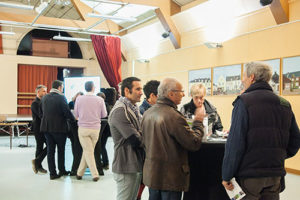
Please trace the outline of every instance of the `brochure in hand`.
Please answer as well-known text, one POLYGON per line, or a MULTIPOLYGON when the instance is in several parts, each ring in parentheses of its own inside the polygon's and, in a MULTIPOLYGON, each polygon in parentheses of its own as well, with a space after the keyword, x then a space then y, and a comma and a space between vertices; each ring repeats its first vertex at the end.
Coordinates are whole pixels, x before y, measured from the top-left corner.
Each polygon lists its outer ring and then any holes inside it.
POLYGON ((231 200, 241 200, 245 195, 245 194, 239 185, 236 181, 234 177, 232 180, 231 178, 231 183, 233 184, 234 188, 232 191, 230 191, 226 189, 226 191, 230 199, 231 200))

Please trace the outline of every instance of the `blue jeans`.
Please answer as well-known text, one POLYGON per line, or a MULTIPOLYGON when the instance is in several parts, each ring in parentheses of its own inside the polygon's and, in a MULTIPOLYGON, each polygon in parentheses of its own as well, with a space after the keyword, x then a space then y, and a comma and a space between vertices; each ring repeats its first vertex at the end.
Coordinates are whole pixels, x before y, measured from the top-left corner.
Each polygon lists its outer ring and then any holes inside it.
POLYGON ((65 150, 66 138, 66 134, 64 133, 45 133, 46 140, 47 144, 47 155, 48 167, 50 174, 50 176, 57 175, 55 161, 55 149, 57 145, 58 159, 58 168, 61 173, 66 171, 65 168, 65 150))
POLYGON ((149 200, 181 200, 182 192, 170 191, 157 190, 149 188, 149 200))

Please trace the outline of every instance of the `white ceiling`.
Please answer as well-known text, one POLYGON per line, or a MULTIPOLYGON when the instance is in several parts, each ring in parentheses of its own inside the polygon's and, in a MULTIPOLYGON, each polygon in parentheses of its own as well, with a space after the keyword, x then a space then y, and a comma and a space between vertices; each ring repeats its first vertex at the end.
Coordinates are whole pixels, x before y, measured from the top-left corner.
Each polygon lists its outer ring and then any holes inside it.
MULTIPOLYGON (((210 0, 191 8, 172 16, 174 23, 181 34, 184 33, 196 30, 203 27, 221 27, 228 30, 227 22, 233 21, 239 17, 263 8, 259 3, 259 0, 210 0)), ((137 49, 143 50, 145 55, 141 55, 141 58, 150 58, 153 53, 158 46, 158 45, 170 40, 162 38, 161 36, 165 31, 159 20, 154 20, 155 22, 149 25, 144 26, 136 30, 132 30, 122 37, 122 48, 127 51, 133 51, 137 49)), ((102 3, 84 0, 80 0, 84 3, 92 8, 97 12, 104 14, 113 14, 117 16, 134 17, 138 18, 137 22, 114 21, 123 27, 127 27, 155 14, 154 7, 139 5, 129 4, 120 9, 120 5, 102 3)), ((50 17, 73 19, 79 20, 80 18, 76 10, 72 4, 65 5, 61 4, 59 5, 52 3, 47 9, 43 15, 50 17)), ((172 0, 179 5, 185 5, 195 0, 172 0)), ((15 2, 24 4, 28 4, 26 0, 7 0, 7 2, 15 2)), ((30 0, 30 4, 36 6, 40 5, 40 0, 30 0)), ((63 0, 54 0, 58 2, 63 0)), ((1 12, 4 8, 0 8, 1 12)))
POLYGON ((238 17, 257 10, 264 8, 260 4, 258 0, 211 0, 201 4, 172 16, 172 18, 176 26, 180 33, 187 32, 206 26, 215 24, 215 23, 219 24, 227 21, 231 21, 238 17))
POLYGON ((127 27, 144 19, 155 14, 154 11, 155 7, 141 5, 131 4, 124 5, 121 9, 122 6, 120 5, 103 3, 81 0, 84 3, 95 10, 97 12, 102 14, 118 16, 123 17, 121 16, 128 17, 132 17, 137 18, 137 21, 131 23, 124 20, 112 20, 116 23, 123 27, 127 27))
MULTIPOLYGON (((43 16, 50 17, 67 19, 80 20, 82 20, 81 19, 74 6, 73 5, 70 0, 55 0, 53 1, 52 1, 45 11, 44 10, 43 16)), ((31 5, 35 7, 35 8, 39 6, 41 2, 41 0, 5 0, 0 2, 14 3, 18 4, 31 5)), ((17 10, 19 9, 10 9, 13 11, 11 11, 8 9, 10 12, 15 12, 19 14, 21 12, 17 10)), ((5 8, 6 9, 7 11, 7 8, 5 8)))

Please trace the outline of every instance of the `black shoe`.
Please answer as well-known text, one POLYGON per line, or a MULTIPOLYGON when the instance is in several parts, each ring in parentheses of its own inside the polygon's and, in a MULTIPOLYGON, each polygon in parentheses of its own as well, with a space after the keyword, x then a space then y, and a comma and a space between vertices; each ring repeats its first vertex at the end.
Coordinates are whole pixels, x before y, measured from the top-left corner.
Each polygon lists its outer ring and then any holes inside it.
POLYGON ((64 172, 59 172, 59 176, 65 176, 70 174, 70 171, 62 171, 64 172))
POLYGON ((50 175, 50 180, 52 180, 60 178, 62 176, 55 174, 57 175, 50 175))
POLYGON ((104 176, 104 172, 103 169, 99 169, 99 167, 97 170, 100 176, 104 176))
POLYGON ((36 167, 36 163, 34 158, 31 162, 32 162, 32 168, 35 174, 39 173, 38 172, 38 171, 36 167))
POLYGON ((47 173, 47 169, 46 171, 43 167, 41 167, 36 170, 39 172, 45 174, 47 173))
POLYGON ((99 177, 94 177, 93 180, 95 182, 97 182, 99 179, 99 177))
POLYGON ((76 179, 79 180, 83 179, 82 178, 82 176, 80 176, 76 175, 76 179))
POLYGON ((104 171, 105 170, 108 170, 109 169, 109 165, 107 165, 103 166, 104 171))
POLYGON ((77 174, 77 172, 71 171, 69 175, 72 176, 76 176, 77 174))

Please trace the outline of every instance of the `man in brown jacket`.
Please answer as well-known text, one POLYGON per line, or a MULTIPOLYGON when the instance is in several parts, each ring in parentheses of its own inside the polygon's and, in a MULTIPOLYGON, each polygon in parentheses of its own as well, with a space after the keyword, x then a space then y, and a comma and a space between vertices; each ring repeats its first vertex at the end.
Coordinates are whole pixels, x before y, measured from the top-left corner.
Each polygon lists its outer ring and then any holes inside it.
POLYGON ((143 183, 149 187, 149 200, 181 200, 182 191, 187 191, 189 187, 189 178, 188 151, 197 151, 200 147, 203 134, 203 124, 202 122, 205 115, 205 111, 204 107, 200 108, 195 111, 195 116, 191 129, 183 115, 177 110, 177 105, 180 104, 181 100, 184 95, 181 84, 176 79, 170 78, 165 78, 158 87, 158 102, 144 113, 142 123, 142 140, 145 146, 146 156, 143 171, 143 183))

